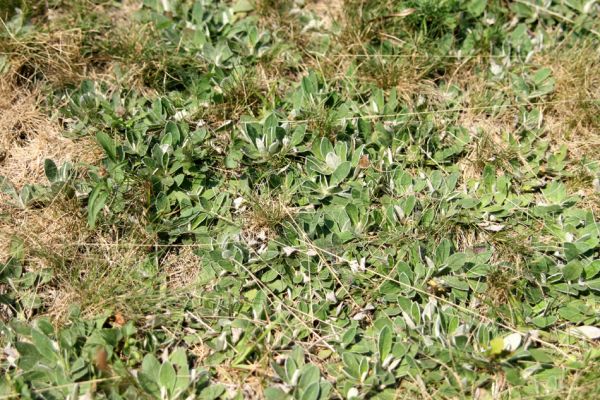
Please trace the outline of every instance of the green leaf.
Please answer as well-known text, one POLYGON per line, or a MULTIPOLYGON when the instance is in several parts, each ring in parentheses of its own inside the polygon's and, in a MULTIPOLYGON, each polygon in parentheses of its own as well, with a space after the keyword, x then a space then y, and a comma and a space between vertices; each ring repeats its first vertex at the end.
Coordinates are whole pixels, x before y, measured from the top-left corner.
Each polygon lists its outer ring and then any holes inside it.
POLYGON ((44 358, 49 361, 56 361, 58 358, 56 351, 57 345, 45 335, 40 331, 35 328, 31 330, 32 341, 40 355, 44 358))
POLYGON ((297 364, 296 363, 292 357, 288 357, 285 362, 285 365, 284 365, 287 377, 287 382, 290 383, 293 376, 298 368, 297 364))
POLYGON ((172 363, 176 370, 177 376, 175 390, 180 393, 186 389, 189 384, 190 380, 190 373, 188 365, 188 362, 185 350, 180 347, 174 350, 169 356, 169 361, 172 363))
POLYGON ((301 399, 302 400, 318 400, 319 398, 320 386, 318 382, 314 382, 307 387, 302 394, 301 399))
POLYGON ((98 217, 99 212, 102 210, 108 197, 108 194, 105 189, 103 185, 97 185, 92 191, 89 198, 88 203, 88 225, 92 228, 94 228, 98 217))
POLYGON ((157 398, 161 397, 160 396, 160 387, 155 379, 144 372, 138 372, 138 380, 141 387, 148 393, 152 395, 157 398))
POLYGON ((224 393, 226 389, 224 385, 220 384, 212 384, 200 391, 199 399, 204 400, 214 400, 218 398, 224 393))
POLYGON ((346 373, 351 377, 355 379, 360 379, 361 377, 360 365, 360 361, 357 355, 349 352, 342 353, 342 359, 345 369, 346 373))
POLYGON ((330 182, 330 187, 336 187, 343 182, 350 172, 351 168, 351 163, 348 161, 344 161, 336 168, 331 177, 330 182))
POLYGON ((551 364, 553 364, 554 360, 554 358, 544 350, 542 349, 536 349, 532 348, 528 350, 529 354, 533 357, 535 361, 542 363, 551 364))
POLYGON ((44 164, 44 168, 45 174, 48 180, 52 183, 54 183, 58 178, 58 169, 56 165, 53 160, 49 159, 45 159, 44 164))
POLYGON ((311 364, 305 364, 302 368, 300 377, 298 382, 298 386, 302 388, 307 388, 311 385, 315 383, 319 384, 320 378, 320 373, 319 369, 315 366, 311 364))
POLYGON ((164 213, 166 213, 170 211, 170 204, 168 196, 166 195, 162 192, 161 192, 156 196, 155 203, 156 209, 159 214, 164 213))
POLYGON ((470 288, 468 283, 460 278, 459 278, 455 276, 444 276, 443 279, 446 284, 451 287, 459 290, 468 291, 470 288))
POLYGON ((158 381, 160 386, 167 389, 168 393, 172 394, 174 392, 175 386, 177 382, 177 377, 176 372, 171 363, 165 361, 161 366, 159 372, 159 377, 158 381))
POLYGON ((446 263, 448 266, 452 271, 456 271, 463 267, 468 260, 469 260, 467 255, 463 253, 454 253, 447 258, 446 263))
POLYGON ((346 330, 342 336, 341 341, 343 347, 347 346, 353 342, 357 332, 357 330, 356 326, 352 326, 346 330))
POLYGON ((142 362, 142 371, 155 380, 158 380, 158 373, 160 369, 161 365, 153 354, 147 354, 144 358, 142 362))
POLYGON ((556 316, 551 315, 549 316, 539 316, 535 318, 531 321, 536 327, 541 328, 546 328, 556 323, 558 319, 556 316))
POLYGON ((540 85, 541 84, 548 78, 549 78, 552 72, 550 68, 543 68, 536 72, 537 73, 533 76, 533 80, 536 85, 540 85))
POLYGON ((10 196, 15 199, 19 198, 18 197, 18 193, 16 189, 12 183, 6 177, 2 176, 0 176, 0 192, 4 193, 10 196))
POLYGON ((576 259, 579 257, 580 253, 577 247, 574 243, 566 242, 568 243, 564 243, 564 249, 565 257, 567 261, 571 261, 576 259))
POLYGON ((284 400, 289 398, 289 396, 282 390, 278 388, 273 387, 269 387, 264 391, 264 395, 266 400, 284 400))
POLYGON ((487 5, 487 0, 470 0, 467 6, 467 10, 475 17, 477 17, 481 15, 485 9, 487 5))
POLYGON ((116 144, 110 136, 103 132, 98 132, 96 136, 97 140, 104 150, 108 158, 112 161, 116 163, 117 161, 117 157, 116 144))
POLYGON ((389 326, 385 325, 379 333, 378 342, 378 348, 380 361, 385 360, 388 355, 389 355, 391 351, 393 338, 392 336, 392 332, 389 326))
POLYGON ((573 281, 578 280, 581 275, 583 271, 582 263, 576 260, 573 260, 563 267, 562 271, 563 277, 566 281, 573 281))
POLYGON ((595 278, 597 279, 590 280, 586 282, 585 281, 585 286, 586 286, 590 289, 595 291, 600 292, 600 278, 595 278))

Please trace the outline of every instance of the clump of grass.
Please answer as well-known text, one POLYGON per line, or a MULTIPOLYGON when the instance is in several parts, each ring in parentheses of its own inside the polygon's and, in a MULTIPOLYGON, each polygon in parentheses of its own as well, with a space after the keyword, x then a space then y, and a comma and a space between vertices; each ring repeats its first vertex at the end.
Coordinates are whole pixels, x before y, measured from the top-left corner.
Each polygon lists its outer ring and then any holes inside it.
MULTIPOLYGON (((367 82, 372 82, 378 87, 384 89, 396 88, 400 96, 404 99, 409 99, 417 94, 420 83, 427 73, 427 67, 420 62, 423 58, 418 56, 413 59, 401 57, 400 58, 371 56, 358 66, 359 78, 367 82)), ((362 60, 362 57, 357 60, 362 60)))
POLYGON ((77 29, 67 31, 60 30, 45 32, 34 31, 34 33, 16 36, 12 33, 2 32, 0 46, 0 52, 6 54, 10 67, 10 73, 14 76, 17 83, 23 87, 39 81, 50 82, 60 87, 69 84, 73 84, 79 80, 86 64, 80 53, 82 37, 81 31, 77 29))
POLYGON ((335 142, 337 135, 338 125, 339 121, 327 106, 323 103, 319 103, 317 104, 313 104, 310 108, 305 111, 306 118, 308 121, 308 130, 316 134, 321 137, 326 137, 331 141, 335 142))
POLYGON ((585 40, 576 44, 566 43, 539 55, 535 61, 550 68, 556 82, 552 100, 558 104, 548 106, 545 111, 546 127, 545 131, 547 136, 557 148, 566 145, 572 158, 576 160, 585 157, 593 159, 596 155, 595 150, 600 144, 600 140, 597 133, 600 128, 600 76, 600 52, 593 41, 585 40))
POLYGON ((289 218, 290 213, 289 208, 283 198, 275 195, 269 191, 263 192, 252 193, 248 199, 249 206, 248 223, 249 230, 266 230, 269 234, 274 234, 278 232, 282 223, 289 218))
POLYGON ((190 288, 194 283, 202 267, 201 258, 195 254, 193 245, 189 246, 183 245, 168 252, 166 256, 161 259, 161 273, 165 276, 167 286, 170 290, 174 290, 190 288))
POLYGON ((221 88, 222 93, 216 105, 223 120, 230 119, 239 119, 243 114, 256 115, 260 108, 264 103, 264 93, 267 88, 259 83, 259 79, 253 71, 245 68, 235 68, 227 78, 223 80, 221 88))

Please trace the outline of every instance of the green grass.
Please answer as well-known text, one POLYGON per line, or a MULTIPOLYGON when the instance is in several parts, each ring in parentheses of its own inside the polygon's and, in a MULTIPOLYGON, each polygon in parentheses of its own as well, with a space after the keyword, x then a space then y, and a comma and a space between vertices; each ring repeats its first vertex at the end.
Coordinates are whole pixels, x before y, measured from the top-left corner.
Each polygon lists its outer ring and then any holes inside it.
POLYGON ((594 2, 349 0, 325 7, 333 16, 322 16, 322 2, 170 0, 49 1, 44 4, 23 0, 0 7, 0 127, 9 130, 1 142, 0 179, 0 346, 0 398, 218 398, 317 399, 596 398, 599 394, 600 280, 600 159, 598 151, 600 100, 599 5, 594 2), (82 142, 82 154, 52 152, 33 146, 41 119, 62 132, 65 140, 82 142), (37 179, 24 185, 9 176, 18 166, 37 179), (23 99, 34 108, 26 113, 4 98, 23 99), (25 148, 38 157, 19 158, 25 148), (99 156, 88 155, 91 141, 99 156))

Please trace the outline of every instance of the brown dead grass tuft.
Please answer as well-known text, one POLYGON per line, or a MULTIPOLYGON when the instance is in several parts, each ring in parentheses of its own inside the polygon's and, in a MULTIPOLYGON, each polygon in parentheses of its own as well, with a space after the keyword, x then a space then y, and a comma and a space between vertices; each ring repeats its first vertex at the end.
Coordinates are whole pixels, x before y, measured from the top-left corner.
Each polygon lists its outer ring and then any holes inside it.
POLYGON ((428 73, 427 67, 418 57, 412 58, 397 58, 399 59, 373 56, 367 58, 359 58, 360 62, 357 67, 358 71, 357 77, 362 81, 371 83, 382 89, 390 89, 395 88, 400 99, 404 102, 413 106, 417 95, 423 95, 431 98, 435 93, 435 83, 426 77, 428 73))
POLYGON ((269 366, 256 364, 250 365, 246 365, 242 368, 237 367, 224 364, 215 367, 216 376, 214 380, 225 385, 230 393, 232 394, 241 392, 244 399, 265 399, 264 392, 265 377, 273 376, 273 371, 269 366))
POLYGON ((511 108, 507 108, 497 113, 491 111, 490 107, 503 103, 503 94, 508 89, 486 79, 486 75, 481 73, 482 69, 486 70, 486 61, 477 59, 472 62, 455 66, 447 85, 456 85, 464 95, 462 104, 464 108, 460 113, 456 123, 467 130, 471 137, 471 141, 466 150, 466 154, 456 163, 462 174, 462 181, 467 182, 474 179, 480 179, 484 168, 486 164, 494 165, 499 174, 515 169, 511 162, 518 159, 522 168, 531 168, 518 152, 511 149, 508 143, 508 136, 514 133, 518 127, 517 112, 511 108))
POLYGON ((466 155, 457 162, 458 167, 462 174, 462 181, 467 182, 473 179, 479 179, 486 164, 491 164, 496 165, 500 173, 505 169, 512 168, 509 161, 518 156, 511 151, 503 137, 514 129, 513 123, 506 117, 500 116, 496 117, 492 117, 479 113, 464 112, 461 116, 458 122, 461 126, 467 129, 471 136, 471 142, 468 146, 466 155))
POLYGON ((180 247, 177 251, 172 251, 162 260, 161 267, 163 272, 166 276, 167 280, 167 286, 171 289, 182 289, 187 288, 194 284, 201 268, 201 258, 194 253, 193 247, 189 246, 190 247, 180 247))
POLYGON ((47 267, 47 261, 42 260, 54 257, 72 258, 76 256, 78 246, 73 246, 72 243, 85 242, 90 234, 86 228, 86 221, 81 211, 81 207, 77 200, 57 199, 47 206, 42 208, 36 208, 18 209, 5 202, 0 205, 0 212, 3 217, 0 221, 0 261, 8 258, 8 247, 13 236, 22 240, 26 248, 32 257, 29 261, 32 266, 37 264, 42 268, 47 267), (43 259, 39 259, 34 255, 41 252, 45 254, 43 259))
POLYGON ((0 44, 0 53, 6 54, 10 62, 10 68, 8 76, 12 76, 17 83, 22 86, 28 86, 37 81, 44 80, 59 86, 79 81, 86 67, 86 63, 81 53, 83 34, 79 29, 61 29, 53 31, 42 32, 38 31, 33 34, 15 36, 11 34, 7 35, 0 44))
POLYGON ((143 246, 123 244, 109 233, 89 230, 80 204, 75 200, 58 198, 45 208, 20 210, 14 209, 0 210, 4 218, 0 220, 0 260, 6 260, 10 256, 8 246, 14 237, 22 241, 24 252, 23 267, 25 272, 51 271, 52 280, 32 289, 41 301, 41 305, 34 310, 25 310, 25 317, 29 318, 37 314, 49 316, 57 325, 65 322, 72 305, 78 305, 83 316, 94 316, 107 310, 118 309, 127 315, 134 314, 147 303, 141 300, 146 294, 144 286, 135 283, 135 278, 131 274, 145 258, 150 246, 143 246))
POLYGON ((545 111, 545 132, 548 138, 555 147, 567 146, 570 158, 574 160, 580 160, 585 157, 597 160, 599 156, 600 138, 600 50, 594 42, 583 42, 572 48, 559 48, 540 55, 533 61, 552 69, 552 75, 556 82, 553 100, 566 102, 549 106, 545 111), (596 99, 593 104, 589 99, 596 99))
POLYGON ((244 242, 259 253, 265 250, 269 241, 279 236, 281 228, 281 224, 289 218, 295 211, 287 205, 287 201, 282 196, 278 196, 268 192, 262 193, 257 193, 251 195, 248 199, 243 201, 236 211, 239 214, 242 221, 241 228, 241 237, 244 242))
POLYGON ((305 9, 312 12, 320 18, 324 28, 328 30, 332 28, 334 22, 340 22, 343 18, 343 14, 344 0, 314 0, 307 2, 305 9))
MULTIPOLYGON (((75 260, 79 258, 79 251, 76 243, 86 241, 90 235, 86 228, 85 219, 81 212, 80 205, 74 200, 58 198, 46 207, 38 208, 19 209, 4 201, 0 201, 0 263, 10 259, 10 246, 12 241, 16 239, 22 242, 24 251, 23 267, 26 272, 38 272, 44 270, 52 269, 57 261, 65 260, 75 260)), ((74 297, 74 293, 70 290, 65 290, 49 285, 44 285, 35 290, 49 311, 49 315, 54 319, 58 320, 64 317, 74 297)), ((33 310, 26 310, 25 317, 31 317, 33 310)))
POLYGON ((18 88, 13 85, 2 83, 0 87, 0 130, 0 176, 4 176, 17 187, 21 187, 26 184, 43 183, 47 182, 44 173, 44 159, 52 159, 58 165, 68 162, 95 163, 101 158, 101 150, 90 137, 76 140, 65 139, 62 135, 62 130, 57 121, 52 121, 41 109, 42 95, 39 89, 28 89, 18 88))
POLYGON ((579 206, 592 210, 596 213, 600 212, 600 193, 594 186, 594 180, 600 177, 590 175, 584 164, 600 161, 600 49, 594 41, 583 41, 572 47, 567 48, 563 47, 539 55, 534 61, 551 69, 555 82, 554 100, 565 103, 549 106, 544 111, 544 132, 553 150, 557 150, 563 146, 567 147, 569 163, 566 169, 573 175, 567 182, 571 191, 579 193, 583 199, 579 206))

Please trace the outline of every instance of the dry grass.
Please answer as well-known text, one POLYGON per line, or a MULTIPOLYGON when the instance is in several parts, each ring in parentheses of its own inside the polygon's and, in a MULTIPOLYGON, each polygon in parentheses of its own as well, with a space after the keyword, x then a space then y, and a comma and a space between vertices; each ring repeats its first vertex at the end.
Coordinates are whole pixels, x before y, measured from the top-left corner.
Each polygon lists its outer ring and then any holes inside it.
MULTIPOLYGON (((63 321, 71 304, 78 302, 85 302, 85 298, 91 298, 74 279, 75 274, 85 274, 84 270, 92 268, 89 260, 111 252, 92 253, 79 244, 98 240, 97 235, 87 229, 85 213, 79 201, 59 194, 43 207, 19 208, 10 204, 6 196, 0 199, 0 261, 5 261, 11 256, 9 248, 14 237, 23 242, 24 254, 23 264, 25 272, 37 272, 48 269, 57 271, 63 268, 63 272, 55 274, 53 281, 35 288, 35 292, 42 302, 41 308, 56 321, 63 321)), ((48 184, 44 171, 44 159, 52 159, 59 166, 66 162, 94 164, 100 160, 102 153, 100 148, 91 137, 74 140, 63 137, 61 125, 47 116, 43 109, 43 94, 38 85, 18 86, 19 75, 12 75, 12 79, 3 79, 0 83, 0 176, 4 176, 18 189, 28 184, 48 184)), ((25 317, 33 316, 33 310, 27 310, 25 317)), ((124 260, 123 253, 117 257, 124 260)))
POLYGON ((287 201, 281 196, 277 196, 267 191, 262 193, 254 193, 244 200, 236 211, 239 214, 242 221, 241 228, 241 237, 247 245, 260 252, 265 249, 269 240, 279 237, 282 222, 283 223, 295 212, 287 205, 287 201))
MULTIPOLYGON (((85 227, 86 222, 79 205, 75 200, 57 199, 48 206, 41 208, 18 209, 4 203, 0 209, 4 217, 0 220, 0 241, 2 245, 0 249, 0 260, 9 258, 8 246, 12 237, 17 237, 23 241, 26 249, 32 254, 44 252, 46 260, 55 256, 71 258, 75 256, 78 248, 71 243, 86 242, 90 234, 85 227)), ((41 259, 35 259, 32 264, 39 264, 42 268, 47 267, 47 262, 41 259)))
MULTIPOLYGON (((571 192, 580 194, 583 199, 581 206, 599 212, 600 195, 594 187, 594 177, 585 166, 591 163, 600 161, 600 101, 593 103, 589 99, 600 99, 600 52, 591 42, 581 42, 574 48, 568 48, 564 45, 537 55, 534 61, 537 65, 550 67, 556 83, 552 97, 546 100, 555 103, 542 106, 543 118, 541 127, 543 138, 549 141, 551 151, 556 152, 563 146, 567 147, 568 155, 567 171, 573 176, 567 179, 571 192)), ((495 165, 499 174, 515 168, 510 163, 517 160, 523 169, 530 167, 520 155, 509 148, 506 135, 516 131, 517 113, 510 108, 496 115, 490 115, 485 109, 478 109, 500 102, 499 96, 504 92, 510 93, 510 88, 500 88, 485 80, 480 70, 483 65, 475 63, 462 66, 453 73, 451 82, 458 85, 466 95, 465 109, 457 122, 471 133, 472 141, 468 148, 467 153, 458 163, 464 182, 480 178, 483 167, 487 164, 495 165)))
POLYGON ((161 263, 161 269, 167 280, 167 285, 169 289, 183 289, 188 288, 194 284, 199 274, 201 267, 201 258, 194 253, 194 249, 191 247, 181 247, 176 251, 171 251, 164 258, 161 263))
MULTIPOLYGON (((53 279, 32 289, 42 302, 36 310, 30 309, 25 311, 24 317, 29 318, 36 313, 41 313, 50 317, 55 323, 60 324, 64 322, 72 305, 78 304, 83 314, 92 316, 118 305, 126 305, 128 300, 134 293, 119 296, 115 289, 128 283, 130 271, 134 265, 143 259, 144 248, 120 246, 118 241, 109 235, 91 231, 87 228, 85 215, 78 201, 60 196, 43 208, 18 209, 4 203, 0 208, 1 217, 0 222, 0 260, 7 260, 10 256, 9 247, 12 240, 17 237, 22 243, 24 251, 23 266, 25 272, 52 271, 53 279)), ((27 294, 19 292, 19 296, 27 294)))
POLYGON ((505 108, 498 112, 492 110, 493 106, 503 104, 503 93, 509 92, 509 87, 498 87, 498 83, 489 81, 483 71, 487 70, 487 60, 475 59, 469 62, 455 65, 448 81, 448 85, 456 85, 463 94, 462 109, 456 123, 467 130, 471 137, 471 142, 467 147, 466 154, 456 163, 462 173, 462 183, 480 179, 485 165, 490 164, 495 166, 498 174, 502 175, 506 171, 515 170, 510 161, 518 160, 523 169, 530 168, 517 151, 510 149, 508 142, 508 135, 513 134, 518 127, 517 111, 512 108, 505 108))
POLYGON ((66 139, 62 135, 62 129, 58 123, 50 119, 41 108, 43 99, 43 95, 38 88, 26 89, 5 83, 0 83, 0 155, 0 176, 6 177, 17 187, 21 187, 26 184, 46 183, 43 166, 45 159, 52 159, 58 166, 65 162, 94 164, 100 159, 101 150, 90 137, 77 140, 66 139))
MULTIPOLYGON (((71 306, 77 304, 84 316, 94 316, 110 310, 119 310, 129 317, 148 305, 147 288, 138 282, 131 272, 139 269, 139 264, 146 261, 146 254, 155 240, 146 233, 136 230, 127 238, 120 237, 117 228, 108 226, 94 231, 88 230, 85 212, 78 200, 60 194, 43 207, 18 208, 5 201, 0 202, 0 260, 5 262, 10 256, 10 244, 14 237, 23 242, 24 254, 23 266, 25 272, 53 271, 51 281, 31 289, 42 303, 37 309, 25 310, 24 317, 29 318, 36 314, 48 315, 57 325, 65 322, 71 306), (147 242, 148 246, 138 245, 147 242)), ((99 147, 90 139, 72 140, 62 137, 60 127, 40 112, 40 92, 22 89, 14 92, 8 101, 3 102, 0 124, 3 134, 2 143, 8 154, 0 165, 0 174, 6 176, 19 187, 31 183, 46 183, 43 167, 44 159, 51 158, 59 164, 66 161, 89 163, 97 163, 102 155, 99 147)), ((192 270, 193 263, 189 257, 178 257, 169 264, 170 285, 179 287, 193 277, 192 270)), ((9 310, 2 310, 3 318, 9 318, 13 312, 9 310)))
POLYGON ((306 3, 305 9, 314 13, 320 20, 326 30, 330 30, 335 22, 341 22, 343 18, 343 14, 344 0, 313 0, 306 3))
MULTIPOLYGON (((79 205, 74 201, 70 201, 63 199, 56 199, 48 207, 33 209, 20 209, 11 206, 5 202, 0 203, 0 261, 8 260, 11 256, 10 249, 11 242, 16 239, 22 241, 24 252, 23 257, 24 271, 29 272, 38 272, 53 268, 53 264, 58 260, 78 258, 78 247, 72 243, 85 242, 89 234, 85 228, 85 219, 81 214, 79 205)), ((67 309, 73 298, 71 291, 56 290, 52 287, 35 288, 37 293, 48 306, 51 316, 58 318, 66 314, 67 309)), ((25 313, 26 318, 32 316, 32 309, 25 313)), ((9 317, 11 313, 7 313, 2 317, 9 317)))
POLYGON ((38 32, 31 34, 16 36, 12 33, 6 34, 0 44, 0 53, 6 54, 10 61, 10 75, 15 76, 18 83, 24 86, 29 85, 34 82, 43 80, 61 86, 79 81, 86 66, 86 62, 81 54, 83 35, 79 29, 59 29, 54 31, 38 32))
MULTIPOLYGON (((5 177, 19 189, 27 184, 48 184, 44 171, 44 159, 52 159, 59 165, 65 162, 80 163, 96 163, 102 154, 99 148, 91 139, 70 140, 63 137, 58 123, 50 119, 41 109, 42 95, 39 90, 19 88, 4 81, 0 85, 0 152, 2 156, 0 160, 0 175, 5 177)), ((1 218, 0 223, 0 258, 6 259, 9 239, 13 235, 22 236, 37 247, 55 248, 60 249, 65 240, 72 241, 79 238, 80 227, 85 225, 85 220, 80 214, 80 206, 74 202, 62 200, 53 202, 47 207, 40 209, 18 209, 3 201, 0 205, 1 218)))
POLYGON ((567 147, 569 163, 567 169, 573 176, 568 182, 571 190, 580 194, 584 201, 579 206, 593 210, 596 214, 600 213, 600 193, 594 186, 594 179, 600 178, 592 176, 585 165, 600 161, 600 50, 595 42, 585 41, 572 48, 560 48, 540 55, 535 61, 550 68, 556 81, 553 101, 564 101, 564 103, 550 106, 545 110, 544 132, 554 151, 563 146, 567 147))
POLYGON ((561 48, 539 55, 535 61, 541 65, 548 66, 552 71, 552 76, 556 80, 554 96, 553 100, 569 102, 548 107, 545 111, 545 132, 548 138, 557 147, 566 144, 570 157, 576 161, 585 157, 598 160, 600 156, 600 115, 600 72, 600 50, 595 43, 583 42, 572 48, 561 48), (589 99, 596 99, 595 104, 590 103, 589 99), (570 100, 580 100, 574 103, 570 100))
POLYGON ((261 363, 264 365, 255 364, 238 368, 234 366, 224 364, 215 367, 216 377, 216 381, 226 386, 230 395, 241 392, 244 399, 264 399, 265 377, 274 375, 272 369, 265 363, 261 363))
POLYGON ((497 167, 498 173, 502 174, 503 169, 510 170, 511 166, 509 161, 517 156, 514 152, 510 150, 504 136, 514 130, 514 124, 508 115, 498 116, 493 117, 477 111, 467 111, 462 113, 458 121, 461 126, 468 130, 471 137, 471 141, 467 148, 467 153, 456 163, 462 174, 462 182, 465 183, 474 180, 480 179, 484 168, 486 164, 491 164, 497 167))
POLYGON ((58 198, 44 208, 19 210, 14 208, 2 209, 3 218, 0 222, 0 242, 4 245, 0 249, 0 259, 6 260, 9 256, 8 246, 13 238, 22 240, 24 251, 23 267, 25 272, 52 271, 52 280, 31 289, 41 301, 41 305, 34 310, 26 310, 24 317, 29 318, 36 314, 48 315, 57 325, 65 322, 71 306, 76 305, 80 307, 82 315, 91 317, 103 313, 107 310, 120 310, 128 316, 137 312, 137 307, 146 303, 132 300, 144 297, 145 293, 144 285, 133 283, 136 279, 131 272, 139 269, 139 263, 144 262, 148 247, 123 245, 119 239, 105 232, 92 231, 87 228, 85 216, 78 201, 62 198, 58 198))
POLYGON ((40 82, 51 85, 57 88, 79 84, 84 78, 99 81, 115 87, 124 85, 144 93, 151 93, 146 83, 147 77, 161 72, 161 65, 165 60, 149 60, 149 55, 144 53, 149 49, 156 49, 155 37, 149 24, 141 25, 134 16, 141 8, 141 2, 136 0, 127 0, 117 3, 104 3, 98 4, 84 0, 69 2, 59 9, 44 7, 36 17, 42 29, 30 32, 4 32, 1 26, 0 54, 6 55, 10 63, 9 74, 21 86, 27 87, 40 82), (99 20, 93 22, 98 25, 92 29, 86 25, 86 18, 90 15, 102 16, 99 20), (74 25, 78 28, 64 29, 74 25))

